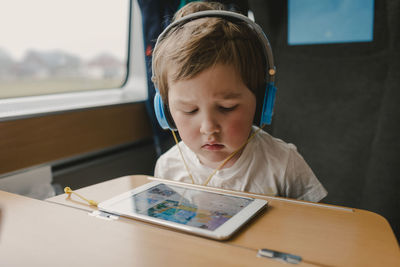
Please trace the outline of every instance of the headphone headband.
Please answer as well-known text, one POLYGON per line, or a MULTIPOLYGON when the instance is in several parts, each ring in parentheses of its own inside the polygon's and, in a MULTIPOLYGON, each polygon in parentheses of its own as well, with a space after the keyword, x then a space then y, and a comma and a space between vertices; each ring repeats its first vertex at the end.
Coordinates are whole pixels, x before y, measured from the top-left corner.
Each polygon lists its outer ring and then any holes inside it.
MULTIPOLYGON (((274 82, 274 77, 276 72, 276 68, 274 64, 273 55, 271 47, 268 39, 263 31, 260 26, 247 17, 241 14, 229 11, 219 10, 208 10, 206 11, 201 11, 190 14, 183 17, 173 22, 164 29, 162 33, 158 37, 154 49, 155 50, 159 42, 166 37, 170 30, 178 26, 180 26, 197 19, 207 17, 220 17, 234 22, 239 21, 245 22, 250 28, 254 30, 257 34, 258 39, 263 43, 263 51, 264 55, 268 62, 267 70, 266 72, 269 76, 269 82, 274 82)), ((152 73, 154 73, 154 68, 152 64, 152 73)))

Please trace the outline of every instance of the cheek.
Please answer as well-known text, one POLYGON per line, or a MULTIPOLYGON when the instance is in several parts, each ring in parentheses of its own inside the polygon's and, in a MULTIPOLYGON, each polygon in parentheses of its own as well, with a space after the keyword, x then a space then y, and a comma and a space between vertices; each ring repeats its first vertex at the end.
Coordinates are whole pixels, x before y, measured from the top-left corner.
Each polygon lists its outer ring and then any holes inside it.
POLYGON ((227 127, 227 133, 231 139, 240 139, 247 138, 247 135, 250 130, 252 124, 247 120, 244 120, 239 118, 237 119, 233 119, 228 122, 227 127))
POLYGON ((227 133, 230 139, 235 142, 235 140, 240 143, 247 139, 251 130, 254 114, 254 110, 249 110, 251 111, 243 111, 239 112, 226 121, 226 127, 227 133))
POLYGON ((194 138, 199 131, 196 127, 194 121, 189 118, 189 117, 182 115, 172 113, 173 119, 178 130, 180 136, 184 141, 188 141, 194 138))

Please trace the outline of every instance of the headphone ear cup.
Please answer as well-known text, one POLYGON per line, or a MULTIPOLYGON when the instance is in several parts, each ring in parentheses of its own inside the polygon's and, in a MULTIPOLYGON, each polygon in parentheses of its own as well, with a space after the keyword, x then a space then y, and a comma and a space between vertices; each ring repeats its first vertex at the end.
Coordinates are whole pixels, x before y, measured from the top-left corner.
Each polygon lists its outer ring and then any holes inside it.
POLYGON ((274 103, 275 103, 275 97, 277 88, 275 87, 273 82, 269 82, 266 89, 264 99, 262 110, 262 112, 260 122, 260 126, 264 125, 265 124, 271 124, 272 120, 274 103))
POLYGON ((172 130, 176 131, 177 130, 174 124, 169 122, 172 120, 171 116, 168 110, 162 100, 162 98, 158 90, 159 89, 156 89, 156 93, 154 97, 154 109, 157 120, 160 126, 165 130, 172 130))

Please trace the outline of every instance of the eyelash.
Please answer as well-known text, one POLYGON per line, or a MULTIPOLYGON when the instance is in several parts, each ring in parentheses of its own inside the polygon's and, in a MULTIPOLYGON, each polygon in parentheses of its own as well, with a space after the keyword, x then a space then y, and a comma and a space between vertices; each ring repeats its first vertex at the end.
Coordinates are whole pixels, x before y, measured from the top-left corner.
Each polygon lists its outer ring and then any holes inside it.
MULTIPOLYGON (((219 106, 218 109, 222 112, 228 112, 232 111, 236 109, 238 105, 235 105, 231 107, 227 107, 219 106)), ((198 111, 197 107, 196 109, 189 111, 184 111, 184 113, 188 115, 192 115, 196 113, 198 111)))
POLYGON ((229 112, 235 110, 238 105, 235 105, 231 107, 226 107, 220 106, 219 109, 224 112, 229 112))
POLYGON ((197 112, 198 109, 195 109, 191 111, 184 111, 185 114, 190 115, 195 114, 193 113, 197 112))

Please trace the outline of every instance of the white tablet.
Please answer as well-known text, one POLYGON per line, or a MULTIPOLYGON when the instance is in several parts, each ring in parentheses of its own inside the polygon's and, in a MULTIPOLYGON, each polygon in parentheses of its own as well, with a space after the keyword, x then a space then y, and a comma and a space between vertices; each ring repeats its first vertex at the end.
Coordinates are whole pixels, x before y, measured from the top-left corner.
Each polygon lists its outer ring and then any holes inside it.
POLYGON ((156 181, 148 183, 106 201, 100 203, 98 206, 100 210, 119 215, 134 218, 169 227, 191 233, 204 236, 215 239, 227 239, 257 213, 267 205, 267 201, 253 198, 238 196, 222 193, 217 193, 195 188, 173 185, 156 181))

